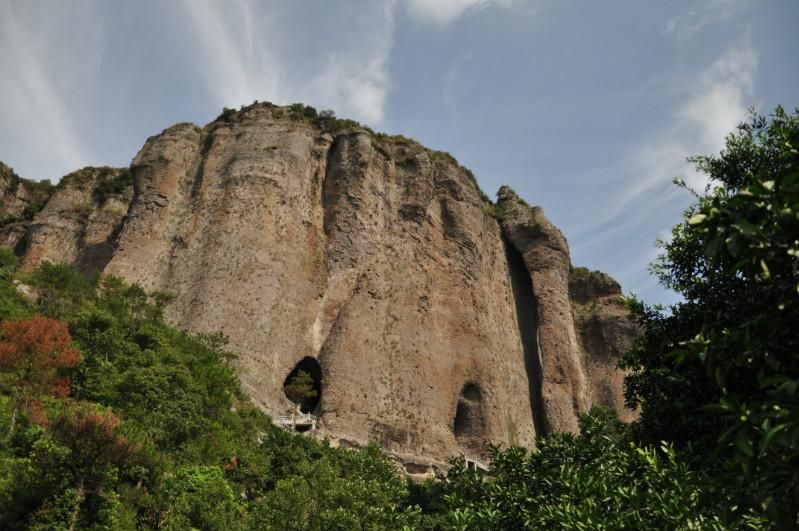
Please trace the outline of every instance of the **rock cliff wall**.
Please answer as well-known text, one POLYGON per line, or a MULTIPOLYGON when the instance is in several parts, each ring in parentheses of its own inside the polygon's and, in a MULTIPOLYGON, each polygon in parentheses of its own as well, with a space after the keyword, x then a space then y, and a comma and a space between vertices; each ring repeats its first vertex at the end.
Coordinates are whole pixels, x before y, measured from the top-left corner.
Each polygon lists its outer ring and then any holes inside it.
POLYGON ((571 282, 567 241, 538 208, 526 206, 510 189, 501 189, 497 206, 485 200, 470 173, 447 154, 432 151, 404 138, 378 135, 347 122, 311 119, 269 104, 257 104, 225 115, 203 128, 180 123, 149 139, 131 164, 132 188, 120 183, 112 197, 96 192, 123 180, 121 170, 82 170, 88 177, 65 179, 43 211, 27 226, 22 261, 27 268, 45 259, 68 261, 88 272, 100 271, 176 295, 166 312, 174 323, 197 332, 222 331, 229 336, 243 383, 255 402, 276 415, 293 407, 282 391, 285 378, 300 366, 319 377, 320 396, 314 412, 321 417, 326 434, 358 445, 374 439, 411 461, 423 456, 436 462, 461 452, 480 457, 487 441, 531 444, 536 433, 577 430, 577 415, 596 403, 621 409, 620 375, 613 364, 634 333, 615 285, 612 293, 571 282))

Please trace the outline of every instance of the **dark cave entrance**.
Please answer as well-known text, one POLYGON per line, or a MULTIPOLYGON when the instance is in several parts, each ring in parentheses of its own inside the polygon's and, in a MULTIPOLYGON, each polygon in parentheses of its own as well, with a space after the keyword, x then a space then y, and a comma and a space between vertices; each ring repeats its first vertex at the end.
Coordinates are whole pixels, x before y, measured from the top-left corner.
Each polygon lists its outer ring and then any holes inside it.
POLYGON ((482 437, 485 426, 482 390, 476 382, 467 382, 463 387, 457 403, 453 427, 454 435, 460 445, 478 453, 482 452, 482 437))
POLYGON ((311 413, 316 410, 320 402, 322 394, 322 370, 320 365, 317 360, 311 357, 305 357, 299 362, 287 376, 284 381, 283 388, 285 394, 288 399, 299 406, 300 410, 304 413, 311 413))

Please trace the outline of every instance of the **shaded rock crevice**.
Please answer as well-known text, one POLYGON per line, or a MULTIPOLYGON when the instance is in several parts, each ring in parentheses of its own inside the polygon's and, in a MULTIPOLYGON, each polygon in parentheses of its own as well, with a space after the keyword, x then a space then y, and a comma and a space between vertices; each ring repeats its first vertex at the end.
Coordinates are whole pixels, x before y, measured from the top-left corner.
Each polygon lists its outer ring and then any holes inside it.
POLYGON ((567 242, 560 230, 549 222, 539 207, 530 207, 508 188, 503 186, 498 193, 498 205, 504 213, 501 222, 503 234, 521 256, 530 279, 536 301, 538 342, 542 369, 541 391, 545 420, 545 432, 578 432, 578 416, 588 411, 590 401, 584 365, 574 325, 569 298, 569 280, 570 260, 567 242))
POLYGON ((502 239, 504 244, 510 277, 518 327, 522 345, 528 382, 528 394, 533 414, 533 422, 537 436, 547 436, 547 423, 542 394, 543 376, 540 353, 538 343, 538 304, 535 297, 531 278, 524 264, 524 260, 519 251, 508 242, 503 234, 502 239))

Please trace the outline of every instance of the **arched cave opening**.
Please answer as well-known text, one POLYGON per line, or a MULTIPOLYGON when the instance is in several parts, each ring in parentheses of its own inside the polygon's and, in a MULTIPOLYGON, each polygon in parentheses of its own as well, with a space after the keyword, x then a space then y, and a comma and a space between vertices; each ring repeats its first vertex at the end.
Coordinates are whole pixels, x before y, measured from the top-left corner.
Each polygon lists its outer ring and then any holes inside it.
POLYGON ((288 399, 299 406, 300 410, 304 413, 310 413, 315 411, 320 403, 322 392, 322 370, 320 365, 317 360, 311 357, 305 357, 293 368, 284 381, 283 388, 285 394, 288 399))
POLYGON ((467 382, 463 387, 457 403, 453 427, 455 437, 460 445, 478 453, 482 452, 482 437, 485 425, 483 395, 480 385, 474 382, 467 382))

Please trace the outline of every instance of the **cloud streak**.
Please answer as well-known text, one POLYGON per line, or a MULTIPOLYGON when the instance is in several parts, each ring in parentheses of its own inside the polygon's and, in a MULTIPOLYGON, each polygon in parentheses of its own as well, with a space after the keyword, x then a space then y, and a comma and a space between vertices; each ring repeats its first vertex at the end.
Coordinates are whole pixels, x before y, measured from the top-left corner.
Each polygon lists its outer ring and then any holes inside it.
MULTIPOLYGON (((341 113, 377 125, 384 119, 385 102, 390 83, 388 60, 393 44, 395 1, 389 1, 377 4, 361 20, 356 29, 363 40, 355 45, 343 39, 326 43, 325 51, 308 62, 322 65, 315 70, 309 70, 305 65, 289 63, 276 52, 291 46, 296 36, 281 30, 280 20, 272 20, 260 4, 251 0, 238 3, 236 9, 230 9, 228 4, 214 0, 186 0, 181 4, 190 16, 195 38, 202 53, 199 60, 208 90, 219 106, 235 106, 266 98, 281 104, 296 101, 314 102, 320 106, 333 108, 341 113)), ((338 6, 343 10, 358 10, 358 6, 343 3, 338 6)))
POLYGON ((684 179, 691 188, 700 191, 709 183, 706 176, 695 171, 692 164, 686 162, 686 157, 693 154, 718 152, 722 148, 725 138, 747 115, 747 102, 754 90, 754 78, 758 63, 758 57, 747 38, 731 46, 719 57, 701 72, 696 83, 684 89, 682 98, 671 113, 662 133, 647 139, 632 149, 623 165, 627 184, 622 194, 602 217, 594 222, 594 226, 610 222, 627 210, 631 204, 677 177, 684 179))
POLYGON ((719 21, 729 19, 747 0, 708 0, 695 6, 683 15, 671 18, 664 24, 663 35, 671 35, 679 42, 685 42, 691 39, 708 25, 719 21))
POLYGON ((451 23, 462 16, 467 12, 472 10, 485 8, 492 5, 507 6, 511 4, 510 0, 406 0, 406 4, 408 11, 417 21, 438 25, 446 25, 451 23))
MULTIPOLYGON (((47 160, 34 164, 35 174, 30 178, 55 177, 58 168, 68 167, 76 168, 86 163, 86 157, 74 127, 75 119, 71 111, 78 110, 70 106, 53 76, 54 69, 42 52, 50 47, 41 45, 47 42, 46 32, 38 31, 16 11, 13 3, 0 4, 0 48, 3 52, 0 56, 0 92, 5 100, 15 104, 3 106, 3 147, 32 153, 47 150, 47 160), (5 138, 10 131, 16 133, 13 138, 5 138)), ((8 157, 12 153, 1 153, 1 157, 8 157)))

